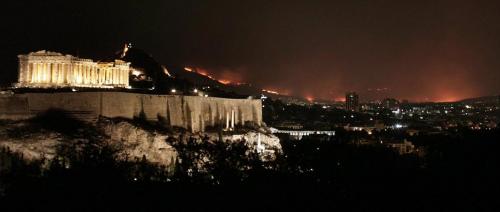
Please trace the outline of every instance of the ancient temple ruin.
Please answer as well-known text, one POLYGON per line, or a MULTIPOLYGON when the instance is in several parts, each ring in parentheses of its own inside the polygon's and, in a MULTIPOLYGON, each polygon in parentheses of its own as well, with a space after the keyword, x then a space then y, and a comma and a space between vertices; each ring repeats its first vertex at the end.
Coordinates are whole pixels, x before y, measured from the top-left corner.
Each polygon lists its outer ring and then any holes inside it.
POLYGON ((26 55, 18 55, 19 61, 19 80, 14 87, 46 88, 55 87, 81 87, 104 88, 129 88, 129 83, 130 63, 116 59, 112 62, 94 62, 93 60, 80 58, 70 55, 64 55, 60 53, 42 50, 42 51, 33 52, 26 55))

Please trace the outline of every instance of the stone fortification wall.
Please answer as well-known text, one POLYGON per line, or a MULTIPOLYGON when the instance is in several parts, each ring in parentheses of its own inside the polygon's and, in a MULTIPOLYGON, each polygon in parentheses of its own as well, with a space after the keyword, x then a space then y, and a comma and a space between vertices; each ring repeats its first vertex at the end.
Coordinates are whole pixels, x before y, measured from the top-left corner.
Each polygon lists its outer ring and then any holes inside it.
POLYGON ((226 126, 232 123, 236 126, 251 122, 260 125, 262 121, 262 106, 260 100, 242 99, 230 99, 210 97, 170 95, 157 95, 115 92, 68 92, 66 93, 30 93, 0 96, 0 119, 25 119, 50 109, 62 109, 77 118, 84 120, 91 121, 103 116, 112 118, 119 117, 132 119, 138 117, 144 118, 150 121, 159 121, 169 126, 183 127, 194 132, 204 131, 208 126, 226 126))

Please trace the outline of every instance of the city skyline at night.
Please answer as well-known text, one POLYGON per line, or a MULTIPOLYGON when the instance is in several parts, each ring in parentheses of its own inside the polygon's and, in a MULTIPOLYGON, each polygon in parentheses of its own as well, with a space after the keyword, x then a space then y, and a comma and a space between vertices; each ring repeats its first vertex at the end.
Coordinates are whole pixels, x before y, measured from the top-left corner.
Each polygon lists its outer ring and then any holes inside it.
POLYGON ((497 38, 500 34, 500 28, 495 20, 500 19, 499 6, 490 2, 448 1, 429 1, 407 2, 394 1, 374 2, 287 2, 283 1, 261 2, 241 2, 223 1, 216 4, 200 1, 135 2, 126 0, 119 4, 86 2, 78 7, 63 1, 44 2, 8 2, 6 9, 19 12, 13 15, 3 14, 2 20, 6 32, 1 42, 1 48, 3 84, 16 81, 16 55, 44 49, 59 52, 64 52, 87 58, 107 58, 114 54, 124 42, 130 42, 147 51, 162 64, 195 67, 226 83, 231 82, 249 83, 257 87, 312 99, 340 100, 347 91, 356 91, 362 100, 384 99, 388 97, 419 102, 433 101, 448 102, 473 97, 499 95, 500 65, 496 57, 500 52, 500 43, 497 38), (41 17, 37 11, 45 11, 41 17))

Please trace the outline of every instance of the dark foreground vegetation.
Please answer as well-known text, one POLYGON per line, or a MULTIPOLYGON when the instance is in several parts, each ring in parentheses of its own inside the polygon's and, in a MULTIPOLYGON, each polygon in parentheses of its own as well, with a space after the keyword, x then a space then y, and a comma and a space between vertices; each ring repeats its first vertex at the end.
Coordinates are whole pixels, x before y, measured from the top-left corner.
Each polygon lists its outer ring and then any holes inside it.
POLYGON ((419 142, 427 147, 425 157, 410 155, 399 155, 383 146, 373 145, 357 146, 349 143, 349 134, 340 134, 329 139, 306 138, 300 142, 282 138, 283 155, 273 162, 260 162, 256 154, 244 154, 248 150, 242 145, 216 141, 178 143, 176 147, 179 152, 179 161, 171 170, 150 164, 144 159, 126 162, 118 160, 113 147, 104 145, 91 129, 87 129, 91 136, 70 129, 81 125, 68 123, 49 125, 50 130, 61 130, 71 136, 84 136, 88 138, 85 143, 60 145, 57 159, 51 162, 43 161, 27 163, 22 156, 5 149, 0 149, 0 211, 154 211, 203 211, 208 210, 299 211, 337 210, 374 211, 495 211, 500 188, 499 130, 485 131, 461 131, 452 135, 419 137, 419 142), (196 162, 200 152, 209 152, 213 161, 200 168, 196 162))

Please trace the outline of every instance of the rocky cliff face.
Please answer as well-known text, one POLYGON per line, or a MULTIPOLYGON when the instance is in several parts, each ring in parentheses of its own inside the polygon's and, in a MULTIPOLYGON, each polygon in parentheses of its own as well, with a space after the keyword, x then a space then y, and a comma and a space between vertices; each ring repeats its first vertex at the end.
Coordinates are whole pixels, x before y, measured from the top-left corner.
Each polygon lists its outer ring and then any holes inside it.
POLYGON ((98 139, 104 145, 110 145, 117 148, 117 158, 124 160, 140 160, 144 158, 151 163, 167 167, 170 167, 178 162, 178 151, 175 144, 181 142, 213 142, 222 138, 224 142, 243 142, 248 147, 248 151, 254 151, 258 152, 262 160, 266 161, 275 159, 277 155, 281 153, 281 146, 278 138, 271 134, 267 134, 262 130, 247 130, 239 133, 231 132, 218 133, 220 132, 194 133, 186 132, 181 130, 177 131, 173 130, 168 131, 145 127, 127 120, 120 120, 106 119, 102 118, 96 124, 91 127, 98 135, 86 136, 93 130, 80 129, 75 132, 83 136, 70 136, 52 129, 39 128, 28 121, 4 122, 0 122, 0 148, 7 148, 14 152, 23 154, 23 157, 28 160, 53 159, 57 154, 58 147, 65 144, 83 142, 90 139, 98 139))
POLYGON ((108 141, 118 146, 120 158, 125 159, 140 159, 144 156, 149 162, 166 166, 174 164, 177 158, 177 153, 175 148, 170 144, 166 142, 166 141, 169 136, 164 134, 149 131, 133 125, 127 122, 122 122, 114 123, 108 120, 99 122, 99 125, 107 136, 109 136, 108 141))

